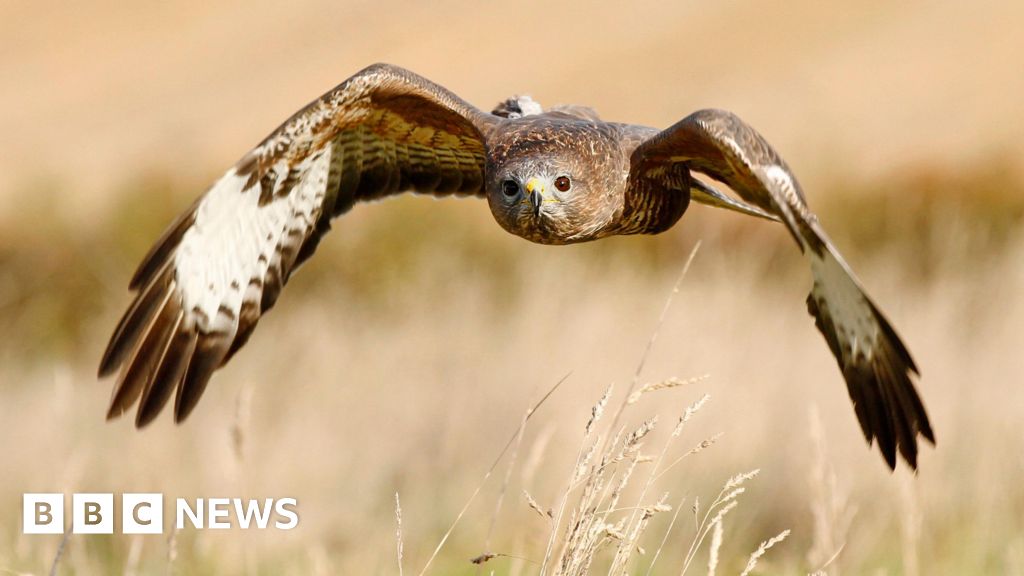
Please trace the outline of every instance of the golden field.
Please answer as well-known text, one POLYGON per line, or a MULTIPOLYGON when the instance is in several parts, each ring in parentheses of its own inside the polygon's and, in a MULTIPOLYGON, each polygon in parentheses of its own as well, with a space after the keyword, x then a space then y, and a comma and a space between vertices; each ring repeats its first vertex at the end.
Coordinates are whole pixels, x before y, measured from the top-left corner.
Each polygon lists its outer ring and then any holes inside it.
MULTIPOLYGON (((759 543, 787 529, 791 534, 760 558, 756 574, 1024 574, 1024 334, 1024 185, 1022 39, 1015 29, 1024 9, 1011 2, 977 2, 968 13, 955 2, 830 6, 801 0, 780 14, 757 2, 735 3, 616 6, 584 3, 503 5, 306 2, 288 5, 182 3, 128 8, 112 3, 11 3, 0 9, 0 127, 0 415, 4 453, 0 492, 0 573, 48 574, 59 551, 58 574, 399 574, 394 495, 402 501, 402 574, 419 574, 453 522, 456 526, 426 573, 538 574, 553 522, 530 507, 524 489, 542 511, 557 507, 575 470, 592 407, 613 382, 613 397, 593 433, 605 437, 644 357, 637 385, 708 376, 673 388, 645 393, 619 419, 627 434, 657 415, 658 424, 638 449, 641 461, 619 507, 654 504, 666 492, 671 510, 656 510, 625 566, 633 574, 679 573, 701 517, 730 476, 759 468, 723 522, 718 573, 740 573, 759 543), (889 472, 876 450, 865 445, 838 370, 803 305, 810 278, 783 228, 696 205, 669 233, 557 248, 531 245, 498 229, 483 202, 406 197, 358 207, 341 219, 232 363, 217 374, 195 414, 181 427, 165 415, 144 431, 103 419, 111 381, 96 381, 95 369, 109 333, 129 300, 126 281, 151 241, 217 174, 303 103, 374 60, 400 64, 441 83, 483 108, 512 93, 529 92, 541 102, 592 104, 604 117, 664 127, 701 106, 730 108, 765 133, 800 177, 812 207, 911 349, 923 373, 919 383, 939 444, 924 449, 919 473, 889 472), (70 536, 21 535, 21 493, 44 492, 160 492, 172 497, 296 497, 301 521, 295 531, 184 531, 173 536, 70 536), (665 465, 710 437, 717 440, 645 486, 665 465), (526 410, 568 373, 565 381, 516 434, 526 410), (711 397, 673 439, 676 420, 706 393, 711 397), (657 328, 684 263, 698 241, 701 246, 657 328), (500 554, 479 567, 469 560, 487 553, 500 554), (513 447, 483 479, 510 439, 513 447)), ((710 533, 686 573, 708 573, 710 533)), ((592 572, 616 563, 611 535, 592 572)))

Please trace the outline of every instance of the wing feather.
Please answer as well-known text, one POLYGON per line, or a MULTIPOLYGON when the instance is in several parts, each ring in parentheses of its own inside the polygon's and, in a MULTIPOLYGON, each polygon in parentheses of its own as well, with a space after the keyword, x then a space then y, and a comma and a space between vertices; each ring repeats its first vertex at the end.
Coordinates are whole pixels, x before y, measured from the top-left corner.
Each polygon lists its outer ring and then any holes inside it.
POLYGON ((218 333, 198 334, 194 349, 189 360, 187 369, 180 384, 177 389, 174 408, 174 418, 176 423, 182 422, 194 409, 206 387, 214 371, 221 366, 230 348, 232 335, 218 333))
POLYGON ((139 397, 144 396, 174 327, 175 323, 181 312, 180 307, 175 300, 175 294, 170 291, 163 291, 163 297, 158 306, 158 311, 150 320, 142 336, 136 344, 130 357, 123 367, 115 386, 108 417, 119 415, 139 397))
POLYGON ((734 199, 720 192, 714 187, 696 178, 692 178, 689 191, 692 200, 708 205, 717 207, 768 220, 779 221, 778 217, 759 208, 734 199))
POLYGON ((178 309, 173 322, 167 330, 166 342, 162 347, 160 354, 144 385, 137 414, 137 422, 142 426, 152 420, 165 404, 179 381, 190 357, 183 354, 189 342, 195 339, 195 333, 179 330, 185 313, 178 309))
POLYGON ((149 283, 152 279, 164 266, 183 236, 194 222, 196 211, 199 201, 197 200, 171 224, 154 244, 137 268, 129 284, 129 289, 136 289, 149 283))
POLYGON ((497 119, 481 112, 439 86, 400 68, 379 64, 367 68, 299 111, 245 156, 169 227, 142 261, 130 283, 136 297, 114 331, 99 367, 101 377, 120 370, 107 418, 116 418, 137 402, 136 426, 145 426, 156 417, 174 393, 174 419, 179 423, 193 411, 212 375, 246 343, 262 315, 273 307, 294 269, 312 255, 322 235, 331 228, 330 219, 346 212, 357 202, 378 199, 400 192, 483 194, 485 135, 497 119))
POLYGON ((138 292, 132 303, 120 320, 114 331, 101 360, 98 373, 100 377, 111 375, 122 365, 129 354, 133 352, 136 345, 151 319, 155 315, 166 296, 165 285, 170 282, 174 272, 169 258, 163 264, 158 277, 149 281, 143 290, 138 292))
POLYGON ((689 116, 670 128, 651 136, 637 147, 632 156, 631 178, 647 175, 671 174, 671 168, 681 165, 725 183, 750 205, 781 220, 810 261, 814 284, 807 301, 809 310, 841 369, 860 425, 869 444, 876 440, 888 466, 895 467, 897 450, 912 468, 917 467, 918 435, 934 444, 934 434, 911 376, 919 372, 906 347, 875 304, 871 300, 807 206, 802 189, 787 165, 761 135, 733 114, 717 110, 701 110, 689 116))

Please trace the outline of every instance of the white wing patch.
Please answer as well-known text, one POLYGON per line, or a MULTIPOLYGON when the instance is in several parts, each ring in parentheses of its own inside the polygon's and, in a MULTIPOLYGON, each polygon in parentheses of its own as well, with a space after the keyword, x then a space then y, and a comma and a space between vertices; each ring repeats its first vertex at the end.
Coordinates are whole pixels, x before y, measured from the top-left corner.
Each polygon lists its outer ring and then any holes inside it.
MULTIPOLYGON (((243 300, 259 299, 263 281, 272 266, 280 266, 285 275, 293 262, 281 262, 283 248, 296 241, 299 245, 309 234, 319 215, 324 196, 329 170, 330 148, 305 160, 297 185, 287 195, 277 196, 261 207, 259 203, 261 192, 259 184, 242 191, 248 179, 231 169, 210 190, 198 206, 194 225, 185 233, 174 257, 174 266, 186 316, 186 328, 195 328, 204 333, 226 333, 233 336, 243 300), (260 281, 250 288, 253 279, 260 281)), ((295 245, 292 259, 300 246, 295 245)), ((281 186, 283 179, 279 179, 275 186, 281 186)))
POLYGON ((755 167, 755 173, 757 173, 764 179, 776 185, 778 189, 790 191, 795 190, 796 186, 790 173, 784 168, 778 165, 772 165, 755 167))
POLYGON ((814 284, 811 295, 819 303, 819 307, 828 310, 833 323, 844 365, 861 358, 869 362, 873 359, 879 335, 879 326, 870 303, 842 258, 830 249, 826 249, 820 256, 812 250, 805 251, 810 255, 814 284))

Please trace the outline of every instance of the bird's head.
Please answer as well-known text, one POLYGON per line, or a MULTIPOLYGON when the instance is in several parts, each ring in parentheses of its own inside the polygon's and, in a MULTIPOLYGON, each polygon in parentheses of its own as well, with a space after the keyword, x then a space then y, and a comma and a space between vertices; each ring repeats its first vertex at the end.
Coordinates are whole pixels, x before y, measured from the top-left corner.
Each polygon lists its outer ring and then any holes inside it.
POLYGON ((625 179, 625 172, 615 167, 607 168, 609 164, 618 164, 617 147, 591 123, 569 122, 553 122, 547 118, 528 117, 516 121, 524 126, 510 129, 490 151, 488 162, 487 198, 496 221, 506 230, 531 241, 547 244, 566 244, 596 239, 613 218, 622 201, 621 184, 609 180, 625 179))

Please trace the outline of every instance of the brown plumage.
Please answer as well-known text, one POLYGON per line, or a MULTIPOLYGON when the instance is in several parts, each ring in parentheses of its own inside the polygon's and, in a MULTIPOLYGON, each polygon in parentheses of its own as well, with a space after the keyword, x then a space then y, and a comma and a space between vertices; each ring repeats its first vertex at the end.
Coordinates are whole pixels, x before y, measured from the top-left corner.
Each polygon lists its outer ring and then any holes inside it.
POLYGON ((529 98, 507 98, 490 113, 480 111, 443 88, 407 71, 388 65, 375 65, 361 71, 296 113, 235 165, 174 223, 142 261, 131 282, 136 298, 116 328, 100 364, 100 376, 119 372, 107 418, 114 418, 138 403, 136 425, 148 424, 174 395, 174 417, 179 423, 193 410, 212 374, 248 340, 260 317, 272 307, 293 270, 312 254, 333 220, 357 203, 408 191, 437 195, 470 195, 486 198, 494 218, 507 231, 538 243, 565 244, 624 234, 656 234, 668 229, 681 217, 692 200, 783 223, 810 261, 815 283, 807 304, 841 369, 867 441, 877 441, 889 466, 894 468, 897 450, 912 468, 917 466, 917 435, 935 442, 928 418, 910 377, 918 371, 901 340, 860 286, 807 207, 801 188, 785 163, 758 133, 730 113, 714 110, 698 111, 666 130, 602 121, 589 107, 565 106, 544 111, 529 98), (742 200, 732 198, 691 175, 695 170, 729 186, 742 200))

